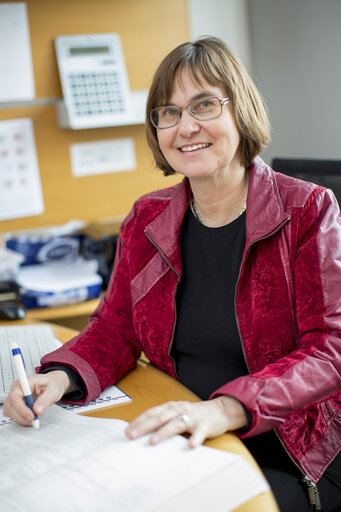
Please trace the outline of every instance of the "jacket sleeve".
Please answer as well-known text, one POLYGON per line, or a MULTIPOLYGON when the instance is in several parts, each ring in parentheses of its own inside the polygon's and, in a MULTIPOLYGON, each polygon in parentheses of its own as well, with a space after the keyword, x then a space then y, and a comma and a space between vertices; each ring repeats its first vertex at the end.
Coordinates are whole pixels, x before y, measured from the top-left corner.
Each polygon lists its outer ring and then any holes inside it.
POLYGON ((334 195, 329 191, 324 189, 308 201, 300 214, 292 217, 292 262, 294 289, 295 310, 297 323, 297 349, 277 361, 250 375, 241 377, 223 386, 211 395, 211 399, 220 395, 229 395, 235 397, 251 412, 253 417, 251 427, 242 437, 254 435, 279 426, 291 413, 317 402, 333 397, 333 402, 340 412, 341 368, 341 232, 340 211, 334 195))
POLYGON ((88 326, 77 336, 55 351, 44 356, 41 361, 40 372, 52 365, 62 365, 70 367, 78 373, 85 383, 87 394, 79 403, 85 403, 95 398, 107 387, 114 384, 129 371, 136 366, 136 361, 142 349, 133 329, 129 272, 126 253, 126 249, 121 237, 118 239, 114 267, 106 294, 95 311, 91 316, 88 326))

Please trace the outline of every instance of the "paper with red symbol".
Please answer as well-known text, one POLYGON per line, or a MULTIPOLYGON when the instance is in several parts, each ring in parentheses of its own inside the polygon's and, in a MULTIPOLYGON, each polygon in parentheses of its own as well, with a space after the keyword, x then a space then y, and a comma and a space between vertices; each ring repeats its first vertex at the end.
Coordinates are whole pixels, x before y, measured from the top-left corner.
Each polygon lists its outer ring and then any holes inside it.
POLYGON ((41 185, 33 128, 32 120, 28 118, 0 121, 0 220, 12 219, 42 214, 44 210, 44 206, 41 185))

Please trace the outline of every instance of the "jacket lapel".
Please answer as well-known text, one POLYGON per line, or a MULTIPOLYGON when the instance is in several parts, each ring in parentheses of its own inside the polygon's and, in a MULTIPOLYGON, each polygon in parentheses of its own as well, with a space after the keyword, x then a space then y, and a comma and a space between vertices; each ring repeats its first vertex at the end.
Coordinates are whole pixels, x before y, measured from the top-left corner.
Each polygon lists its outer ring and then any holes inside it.
POLYGON ((148 225, 145 230, 147 235, 155 245, 163 254, 169 262, 177 271, 181 271, 181 264, 179 267, 179 254, 181 229, 184 216, 188 207, 191 195, 191 191, 188 179, 186 177, 177 188, 174 189, 174 194, 165 210, 148 225))
POLYGON ((249 185, 247 201, 246 216, 246 245, 252 244, 256 240, 268 236, 278 228, 283 223, 291 217, 284 209, 278 188, 275 173, 270 167, 266 165, 260 157, 256 157, 255 161, 250 167, 249 185))
MULTIPOLYGON (((261 158, 257 157, 249 170, 250 174, 246 213, 246 242, 247 246, 260 239, 267 237, 286 221, 290 218, 284 209, 278 188, 275 174, 273 170, 263 162, 261 158)), ((174 188, 174 193, 164 211, 147 225, 145 231, 147 236, 161 254, 177 273, 181 274, 180 243, 180 237, 182 224, 191 196, 191 190, 189 181, 186 177, 179 185, 174 188)), ((160 275, 166 271, 163 265, 163 270, 160 275)))

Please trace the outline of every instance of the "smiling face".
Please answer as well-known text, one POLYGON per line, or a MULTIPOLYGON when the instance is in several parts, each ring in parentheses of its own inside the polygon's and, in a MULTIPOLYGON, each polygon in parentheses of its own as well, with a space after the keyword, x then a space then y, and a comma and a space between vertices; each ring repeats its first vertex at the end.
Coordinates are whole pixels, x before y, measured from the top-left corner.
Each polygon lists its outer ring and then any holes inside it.
MULTIPOLYGON (((197 121, 187 110, 183 111, 180 121, 176 126, 164 129, 157 129, 157 137, 160 148, 164 156, 172 168, 177 172, 191 179, 207 177, 229 176, 234 170, 243 171, 239 150, 240 136, 232 114, 231 106, 228 104, 222 107, 222 113, 218 118, 207 121, 197 121)), ((227 96, 223 89, 211 85, 202 79, 202 84, 195 83, 189 72, 184 69, 179 76, 175 78, 173 91, 168 104, 180 107, 186 106, 192 101, 201 97, 215 96, 221 99, 227 96)))

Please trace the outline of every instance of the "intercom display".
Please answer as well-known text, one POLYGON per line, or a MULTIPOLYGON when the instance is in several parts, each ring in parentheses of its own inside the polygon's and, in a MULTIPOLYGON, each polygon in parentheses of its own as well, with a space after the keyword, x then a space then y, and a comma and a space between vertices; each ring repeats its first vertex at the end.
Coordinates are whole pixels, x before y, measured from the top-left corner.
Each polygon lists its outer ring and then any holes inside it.
POLYGON ((73 129, 91 128, 123 124, 131 119, 132 109, 129 84, 120 38, 118 34, 106 34, 59 36, 55 38, 55 46, 63 94, 70 125, 73 129))

